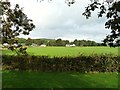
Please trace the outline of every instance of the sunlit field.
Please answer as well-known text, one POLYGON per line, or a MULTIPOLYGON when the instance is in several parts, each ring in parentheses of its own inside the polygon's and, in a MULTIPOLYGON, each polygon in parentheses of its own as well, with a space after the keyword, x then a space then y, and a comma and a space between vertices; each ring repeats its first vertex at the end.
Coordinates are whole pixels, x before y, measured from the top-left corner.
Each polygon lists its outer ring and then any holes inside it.
MULTIPOLYGON (((28 69, 28 71, 21 70, 23 71, 15 70, 3 70, 2 74, 3 76, 2 80, 3 86, 3 88, 118 88, 118 73, 116 72, 90 72, 86 73, 76 72, 51 72, 33 71, 28 69)), ((103 47, 99 46, 101 47, 28 47, 27 49, 27 53, 32 56, 33 55, 35 55, 35 57, 42 56, 57 57, 59 57, 57 58, 66 56, 69 57, 74 57, 82 55, 85 55, 85 57, 95 55, 104 55, 108 57, 111 56, 118 56, 118 47, 114 48, 107 47, 103 47)), ((4 55, 15 55, 16 53, 9 50, 5 48, 3 48, 2 53, 4 55)), ((8 64, 10 60, 11 62, 12 60, 12 59, 8 58, 8 64)), ((14 58, 13 57, 13 63, 14 61, 14 59, 17 60, 14 58)), ((23 63, 21 65, 25 66, 23 64, 23 63)), ((38 65, 34 65, 32 66, 36 66, 38 65)), ((25 67, 27 65, 26 63, 25 67)), ((25 59, 27 60, 26 57, 25 59)), ((34 62, 33 64, 35 64, 34 62)))
MULTIPOLYGON (((28 47, 27 52, 29 53, 27 54, 34 55, 38 55, 42 56, 40 55, 51 56, 49 57, 54 56, 71 56, 75 57, 73 56, 78 56, 82 54, 85 55, 92 55, 96 54, 100 55, 104 54, 117 55, 118 55, 118 47, 114 48, 106 47, 28 47)), ((4 48, 2 53, 4 54, 11 55, 16 54, 14 53, 13 52, 9 50, 4 50, 4 48)))

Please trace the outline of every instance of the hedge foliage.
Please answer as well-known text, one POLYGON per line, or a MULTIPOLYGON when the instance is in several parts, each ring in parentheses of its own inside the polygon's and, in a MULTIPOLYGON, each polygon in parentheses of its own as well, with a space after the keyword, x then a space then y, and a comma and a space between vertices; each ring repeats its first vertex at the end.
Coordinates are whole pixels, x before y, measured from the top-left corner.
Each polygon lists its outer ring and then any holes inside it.
POLYGON ((118 60, 119 62, 120 58, 119 56, 116 56, 112 57, 114 56, 103 55, 99 56, 101 55, 87 56, 81 55, 77 57, 55 57, 51 58, 47 56, 17 56, 3 55, 2 58, 3 70, 23 70, 38 71, 55 72, 63 72, 67 71, 67 72, 71 71, 76 72, 89 72, 93 71, 98 72, 117 72, 119 69, 119 65, 118 60))

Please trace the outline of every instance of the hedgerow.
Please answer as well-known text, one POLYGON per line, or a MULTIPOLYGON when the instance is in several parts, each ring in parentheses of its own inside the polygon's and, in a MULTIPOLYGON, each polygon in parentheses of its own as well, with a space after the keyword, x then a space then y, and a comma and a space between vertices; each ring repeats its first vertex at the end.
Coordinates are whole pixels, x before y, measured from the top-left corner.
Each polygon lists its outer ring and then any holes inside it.
POLYGON ((47 56, 29 56, 31 55, 26 56, 20 55, 22 56, 3 55, 2 58, 3 70, 20 70, 33 71, 37 71, 54 72, 70 72, 68 71, 77 72, 92 72, 90 71, 95 72, 118 72, 119 68, 119 65, 118 60, 120 60, 120 58, 119 56, 101 55, 86 56, 82 55, 75 57, 53 57, 51 58, 47 56))

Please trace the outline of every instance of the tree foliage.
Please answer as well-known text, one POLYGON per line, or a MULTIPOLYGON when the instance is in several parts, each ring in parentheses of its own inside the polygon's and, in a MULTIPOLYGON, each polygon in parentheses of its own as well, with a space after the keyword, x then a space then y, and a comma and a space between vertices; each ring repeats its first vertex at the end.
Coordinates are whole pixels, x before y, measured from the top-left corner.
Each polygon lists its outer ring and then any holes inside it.
POLYGON ((2 0, 0 2, 0 6, 1 12, 0 10, 1 14, 0 12, 1 22, 1 26, 0 33, 1 31, 2 44, 4 43, 8 43, 9 45, 8 49, 9 48, 11 50, 15 50, 19 48, 19 51, 24 54, 26 49, 25 47, 24 49, 22 45, 18 45, 17 38, 20 34, 27 35, 35 28, 35 25, 33 24, 31 19, 28 19, 27 15, 23 12, 23 8, 20 8, 20 7, 17 3, 13 9, 12 10, 10 2, 6 1, 2 1, 2 0), (16 46, 14 45, 15 43, 16 45, 16 46))
MULTIPOLYGON (((119 44, 120 46, 120 1, 118 0, 89 0, 92 2, 86 7, 85 8, 85 12, 81 15, 83 15, 87 18, 85 19, 89 19, 91 16, 92 11, 95 11, 97 9, 99 10, 98 15, 98 19, 99 17, 103 17, 104 14, 107 19, 107 22, 105 24, 105 28, 110 29, 111 29, 111 34, 106 36, 106 38, 102 41, 105 43, 111 43, 116 42, 118 46, 119 44)), ((69 6, 70 6, 75 3, 75 0, 65 0, 65 3, 69 6)), ((43 0, 37 0, 40 1, 45 1, 43 0)), ((51 1, 53 0, 49 0, 47 1, 51 1)))
MULTIPOLYGON (((18 47, 20 52, 25 53, 26 48, 22 48, 24 47, 22 45, 18 45, 18 41, 17 38, 20 34, 27 35, 35 28, 35 26, 32 22, 32 20, 28 18, 26 14, 23 12, 23 8, 19 8, 21 7, 17 4, 16 5, 12 10, 11 5, 7 0, 4 0, 6 1, 0 0, 0 20, 1 25, 0 34, 0 38, 2 38, 2 43, 7 43, 11 46, 7 47, 11 50, 16 50, 18 47), (17 44, 17 46, 13 45, 16 44, 17 44)), ((84 13, 83 14, 88 20, 90 16, 91 18, 91 13, 97 9, 99 10, 98 15, 98 17, 103 17, 104 14, 107 19, 107 22, 105 24, 105 28, 111 29, 111 34, 106 36, 106 38, 102 41, 104 42, 113 43, 115 40, 118 45, 120 44, 120 12, 120 1, 114 0, 107 0, 101 3, 99 0, 91 0, 92 2, 86 8, 84 13)), ((75 0, 65 0, 65 3, 69 6, 70 6, 75 3, 75 0)), ((37 0, 40 1, 45 1, 43 0, 37 0)), ((49 0, 47 1, 51 1, 53 0, 49 0)))
POLYGON ((95 11, 97 9, 101 10, 98 12, 98 17, 103 17, 101 16, 105 15, 107 19, 107 22, 105 24, 105 28, 110 29, 111 29, 111 34, 106 36, 106 38, 102 41, 105 43, 111 43, 116 42, 118 46, 119 44, 120 46, 120 39, 119 41, 120 35, 120 1, 110 0, 106 0, 106 2, 101 3, 95 0, 93 2, 87 6, 84 13, 83 12, 84 17, 85 15, 87 19, 92 16, 91 15, 92 11, 95 11), (106 4, 107 2, 108 6, 107 8, 106 4))
MULTIPOLYGON (((65 3, 69 6, 70 6, 75 3, 75 0, 65 0, 65 3)), ((36 0, 40 2, 45 1, 43 0, 36 0)), ((48 0, 48 2, 52 1, 53 0, 48 0)))
POLYGON ((99 46, 103 44, 99 43, 94 42, 96 41, 84 40, 79 40, 75 39, 75 40, 70 42, 69 40, 65 40, 59 39, 61 38, 54 40, 56 39, 44 39, 46 38, 40 39, 32 39, 30 38, 26 39, 22 38, 18 38, 18 43, 25 44, 23 45, 30 46, 35 46, 33 45, 38 46, 42 45, 51 46, 63 46, 76 44, 74 45, 79 46, 98 46, 99 44, 99 46))

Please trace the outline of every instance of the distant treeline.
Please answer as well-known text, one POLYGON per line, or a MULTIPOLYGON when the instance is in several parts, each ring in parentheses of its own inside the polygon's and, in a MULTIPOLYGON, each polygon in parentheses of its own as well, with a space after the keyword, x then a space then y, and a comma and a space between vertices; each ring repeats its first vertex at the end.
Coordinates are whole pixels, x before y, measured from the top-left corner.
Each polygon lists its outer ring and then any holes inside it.
POLYGON ((43 45, 50 46, 63 46, 75 44, 73 45, 78 46, 105 46, 105 44, 101 43, 96 43, 95 41, 85 40, 78 40, 76 39, 72 42, 71 42, 68 40, 56 39, 58 40, 52 39, 32 39, 30 38, 26 39, 22 38, 18 38, 18 43, 23 44, 28 46, 35 45, 39 46, 45 44, 43 45))

